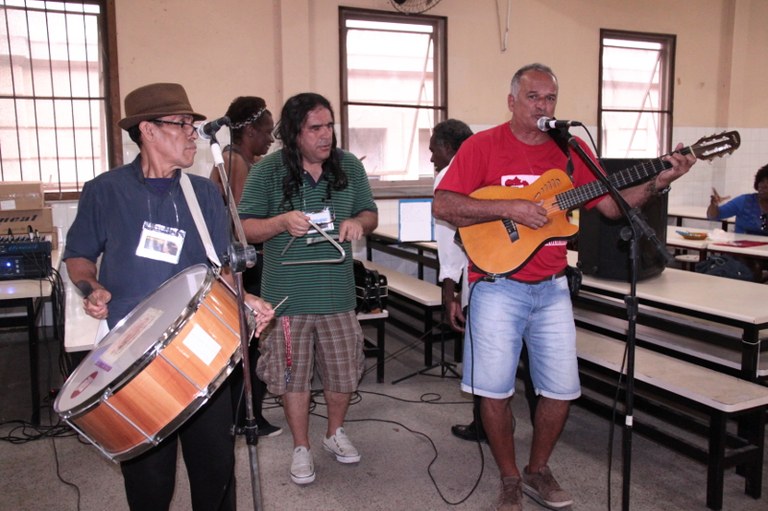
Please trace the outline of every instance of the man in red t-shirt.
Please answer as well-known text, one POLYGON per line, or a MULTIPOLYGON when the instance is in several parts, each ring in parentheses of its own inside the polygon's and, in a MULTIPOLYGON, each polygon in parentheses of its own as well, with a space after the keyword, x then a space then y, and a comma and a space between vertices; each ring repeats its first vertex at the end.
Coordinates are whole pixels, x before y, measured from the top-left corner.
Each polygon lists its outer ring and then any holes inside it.
MULTIPOLYGON (((573 504, 570 494, 559 486, 547 464, 567 418, 570 401, 580 396, 573 315, 566 279, 562 277, 567 264, 566 241, 556 240, 542 245, 517 269, 507 275, 487 275, 470 266, 470 300, 464 347, 462 390, 482 397, 481 413, 488 440, 502 479, 502 488, 497 509, 511 511, 522 510, 522 491, 549 508, 560 508, 573 504), (535 412, 533 440, 527 466, 521 471, 515 462, 514 419, 510 406, 523 337, 528 348, 531 376, 539 398, 535 412)), ((474 190, 493 185, 527 187, 548 169, 566 169, 569 159, 551 137, 536 125, 540 117, 553 118, 558 96, 558 80, 548 66, 532 64, 519 69, 512 79, 508 107, 513 116, 509 122, 479 133, 464 142, 436 190, 433 207, 435 217, 460 227, 506 219, 530 229, 540 229, 552 220, 542 203, 524 199, 485 200, 468 197, 474 190)), ((645 183, 623 190, 622 194, 631 207, 639 206, 688 171, 695 161, 695 156, 676 153, 663 158, 673 165, 645 183)), ((572 179, 576 187, 595 179, 584 162, 574 153, 572 179)), ((605 196, 588 203, 609 218, 619 218, 620 210, 612 198, 605 196)), ((578 142, 592 156, 585 144, 578 142)))

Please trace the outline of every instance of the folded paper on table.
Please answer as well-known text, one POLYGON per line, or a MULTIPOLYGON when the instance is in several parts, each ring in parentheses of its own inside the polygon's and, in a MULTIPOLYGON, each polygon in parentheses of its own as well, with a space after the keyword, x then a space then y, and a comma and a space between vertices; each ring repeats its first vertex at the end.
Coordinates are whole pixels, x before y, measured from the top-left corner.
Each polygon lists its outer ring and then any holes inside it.
POLYGON ((760 246, 768 244, 768 242, 764 242, 748 240, 736 240, 734 241, 713 243, 713 245, 726 246, 739 247, 743 248, 760 246))
POLYGON ((401 199, 399 202, 399 225, 398 240, 406 242, 429 241, 434 241, 434 222, 431 211, 432 199, 401 199))

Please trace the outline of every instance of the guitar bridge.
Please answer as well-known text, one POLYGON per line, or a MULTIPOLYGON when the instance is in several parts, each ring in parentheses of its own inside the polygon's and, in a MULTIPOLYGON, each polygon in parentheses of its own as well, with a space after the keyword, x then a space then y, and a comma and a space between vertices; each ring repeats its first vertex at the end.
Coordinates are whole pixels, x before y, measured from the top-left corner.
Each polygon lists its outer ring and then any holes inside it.
POLYGON ((519 232, 515 222, 510 219, 502 219, 502 223, 504 226, 508 236, 511 242, 516 242, 519 238, 519 232))

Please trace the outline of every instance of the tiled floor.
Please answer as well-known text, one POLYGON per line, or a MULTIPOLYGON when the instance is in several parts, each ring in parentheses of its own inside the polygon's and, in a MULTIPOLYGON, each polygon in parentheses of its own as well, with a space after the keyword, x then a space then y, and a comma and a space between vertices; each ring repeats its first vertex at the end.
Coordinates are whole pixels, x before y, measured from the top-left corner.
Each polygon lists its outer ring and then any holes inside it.
MULTIPOLYGON (((240 436, 237 448, 238 509, 251 509, 256 498, 265 510, 470 510, 491 509, 498 487, 498 473, 487 446, 461 441, 449 435, 450 425, 470 420, 472 402, 460 392, 456 378, 442 378, 439 368, 392 385, 392 381, 423 368, 422 344, 392 328, 388 328, 387 353, 395 356, 386 362, 386 383, 376 384, 372 358, 368 360, 369 369, 348 413, 346 429, 364 458, 358 465, 340 465, 319 447, 325 424, 325 408, 320 394, 314 402, 311 429, 318 480, 304 488, 293 485, 287 473, 292 445, 290 433, 262 440, 251 449, 240 436), (254 497, 251 481, 258 477, 260 488, 254 497)), ((119 467, 74 436, 41 436, 48 428, 19 427, 15 422, 0 425, 0 469, 0 510, 45 510, 126 511, 119 467)), ((612 509, 622 508, 621 430, 615 430, 613 457, 609 473, 609 427, 606 421, 578 407, 573 407, 566 429, 550 463, 561 484, 574 494, 574 509, 593 511, 608 509, 609 474, 612 509)), ((705 508, 706 467, 634 435, 632 447, 630 507, 638 511, 685 511, 705 508)), ((23 332, 0 333, 0 418, 29 420, 30 412, 26 342, 23 332)), ((724 510, 763 511, 768 508, 766 497, 756 501, 743 494, 743 482, 731 469, 726 476, 724 510)), ((45 389, 59 387, 58 351, 53 340, 41 347, 42 385, 45 389)), ((531 431, 524 399, 518 398, 512 403, 517 418, 518 459, 522 465, 530 444, 531 431)), ((174 510, 189 510, 188 490, 184 469, 180 464, 174 510)), ((266 405, 265 414, 274 425, 286 426, 282 411, 273 399, 266 405)), ((48 406, 41 411, 45 424, 54 419, 48 406)), ((525 510, 543 509, 526 497, 525 510)), ((768 474, 764 474, 763 486, 768 489, 768 474)))

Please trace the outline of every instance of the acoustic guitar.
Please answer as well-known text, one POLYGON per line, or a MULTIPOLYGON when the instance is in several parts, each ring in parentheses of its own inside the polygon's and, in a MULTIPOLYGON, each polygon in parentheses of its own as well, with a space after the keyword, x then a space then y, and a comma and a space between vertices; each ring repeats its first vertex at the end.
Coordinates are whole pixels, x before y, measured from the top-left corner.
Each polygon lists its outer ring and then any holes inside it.
MULTIPOLYGON (((551 241, 571 238, 578 232, 578 228, 567 220, 567 212, 609 192, 604 184, 597 180, 576 188, 567 174, 558 168, 545 171, 533 184, 523 187, 491 186, 480 188, 469 195, 474 198, 488 200, 502 200, 523 199, 536 202, 542 201, 550 220, 546 225, 538 229, 532 229, 508 219, 502 219, 458 228, 462 244, 468 256, 477 268, 489 274, 498 275, 513 273, 532 257, 541 246, 551 241)), ((741 145, 738 131, 730 131, 701 138, 694 144, 678 151, 683 154, 694 154, 698 159, 709 160, 731 153, 741 145)), ((618 189, 626 188, 639 183, 671 167, 669 163, 659 157, 609 175, 609 182, 618 189)))

